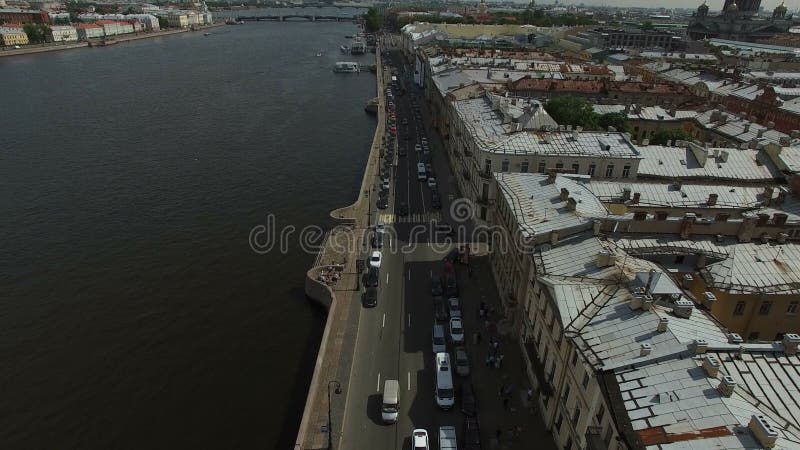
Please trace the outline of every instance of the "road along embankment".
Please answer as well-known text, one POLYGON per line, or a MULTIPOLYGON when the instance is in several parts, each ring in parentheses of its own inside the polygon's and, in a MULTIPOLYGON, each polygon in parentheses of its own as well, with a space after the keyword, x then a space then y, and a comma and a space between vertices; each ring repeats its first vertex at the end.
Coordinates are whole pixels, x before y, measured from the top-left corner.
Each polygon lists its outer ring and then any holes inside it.
POLYGON ((379 47, 376 52, 377 98, 377 126, 357 199, 351 205, 331 211, 330 215, 338 224, 327 236, 326 243, 312 268, 306 273, 305 290, 307 297, 329 309, 327 319, 294 449, 312 450, 330 448, 333 442, 338 442, 341 436, 341 421, 347 396, 347 389, 361 306, 358 259, 363 256, 370 203, 369 194, 380 163, 380 151, 385 131, 385 98, 383 94, 387 81, 383 69, 379 47), (332 265, 342 266, 339 280, 332 286, 319 280, 319 275, 332 265))

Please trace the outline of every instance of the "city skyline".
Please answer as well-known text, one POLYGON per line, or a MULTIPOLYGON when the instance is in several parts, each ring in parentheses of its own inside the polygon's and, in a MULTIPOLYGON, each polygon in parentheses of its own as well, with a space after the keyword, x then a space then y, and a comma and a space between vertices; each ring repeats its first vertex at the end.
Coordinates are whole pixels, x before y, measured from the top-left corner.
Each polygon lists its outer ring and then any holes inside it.
MULTIPOLYGON (((618 0, 611 2, 607 0, 562 0, 558 3, 566 5, 577 5, 582 3, 587 6, 605 6, 628 7, 651 7, 655 8, 650 0, 618 0)), ((762 5, 765 10, 771 10, 783 2, 789 10, 800 9, 800 0, 763 0, 762 5)), ((670 2, 670 8, 693 8, 698 6, 704 2, 701 0, 674 0, 670 2)), ((721 10, 725 0, 706 0, 707 3, 711 10, 721 10)), ((546 1, 537 1, 536 3, 540 5, 552 5, 556 0, 550 0, 546 1)), ((527 3, 523 1, 520 3, 527 3)))

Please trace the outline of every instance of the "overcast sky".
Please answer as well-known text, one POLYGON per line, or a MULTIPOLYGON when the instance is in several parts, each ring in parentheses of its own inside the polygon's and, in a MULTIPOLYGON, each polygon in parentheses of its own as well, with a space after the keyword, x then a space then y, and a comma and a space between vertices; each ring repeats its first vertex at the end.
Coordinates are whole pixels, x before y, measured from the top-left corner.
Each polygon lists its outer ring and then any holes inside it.
MULTIPOLYGON (((699 6, 703 0, 561 0, 560 3, 567 4, 578 4, 583 3, 586 5, 605 5, 622 7, 637 6, 645 7, 657 5, 666 7, 687 8, 693 8, 699 6)), ((776 6, 780 4, 782 0, 762 0, 762 5, 765 10, 771 10, 776 6)), ((720 10, 724 4, 724 0, 707 0, 707 3, 712 10, 720 10)), ((785 0, 785 5, 791 10, 800 8, 800 0, 785 0)), ((555 0, 537 0, 536 4, 552 4, 555 0)))

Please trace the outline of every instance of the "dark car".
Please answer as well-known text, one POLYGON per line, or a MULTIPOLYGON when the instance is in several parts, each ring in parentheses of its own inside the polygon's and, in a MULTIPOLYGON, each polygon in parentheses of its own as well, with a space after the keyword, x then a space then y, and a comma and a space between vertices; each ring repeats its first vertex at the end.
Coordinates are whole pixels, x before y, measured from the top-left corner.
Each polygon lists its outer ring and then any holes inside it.
POLYGON ((432 208, 437 209, 441 209, 442 205, 441 203, 441 199, 438 191, 432 191, 431 196, 431 204, 432 208))
POLYGON ((407 216, 409 212, 407 203, 403 202, 401 202, 398 207, 397 210, 397 215, 400 216, 407 216))
POLYGON ((469 417, 475 417, 477 413, 477 399, 475 394, 473 384, 466 382, 461 384, 461 412, 469 417))
POLYGON ((364 297, 363 303, 365 307, 374 307, 377 305, 378 293, 378 289, 375 287, 368 287, 365 292, 364 297))
POLYGON ((388 208, 388 198, 385 196, 381 196, 376 203, 377 208, 383 210, 388 208))
POLYGON ((445 322, 449 319, 448 310, 448 306, 446 300, 442 297, 436 297, 434 301, 434 306, 435 320, 441 322, 445 322))
POLYGON ((367 274, 366 281, 366 287, 377 287, 379 282, 379 270, 374 267, 370 267, 367 274))
POLYGON ((445 276, 445 292, 448 297, 458 297, 458 287, 456 278, 455 273, 447 273, 445 276))
POLYGON ((441 278, 439 275, 432 273, 431 276, 431 294, 435 297, 442 296, 443 292, 443 288, 441 278))
POLYGON ((372 239, 372 247, 378 249, 383 249, 384 233, 374 233, 372 239))
POLYGON ((477 419, 469 417, 470 418, 465 418, 463 426, 463 442, 462 450, 481 450, 481 444, 479 427, 477 419))

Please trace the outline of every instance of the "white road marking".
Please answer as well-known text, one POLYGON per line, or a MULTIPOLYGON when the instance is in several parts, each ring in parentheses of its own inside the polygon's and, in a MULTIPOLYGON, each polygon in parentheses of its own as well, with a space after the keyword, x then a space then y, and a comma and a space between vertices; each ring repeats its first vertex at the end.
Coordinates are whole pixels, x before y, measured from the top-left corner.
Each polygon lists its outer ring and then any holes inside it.
POLYGON ((409 312, 408 317, 408 328, 411 328, 411 315, 409 312))
POLYGON ((382 324, 382 328, 385 327, 385 322, 386 316, 384 312, 383 317, 382 324))
POLYGON ((377 385, 376 392, 380 392, 380 387, 381 375, 382 374, 378 373, 377 380, 377 385))
POLYGON ((389 280, 389 275, 387 272, 386 277, 386 283, 388 286, 389 280))
POLYGON ((411 375, 409 371, 407 374, 407 390, 411 391, 411 375))
POLYGON ((411 270, 410 267, 408 271, 408 275, 407 277, 410 282, 411 278, 411 270))

